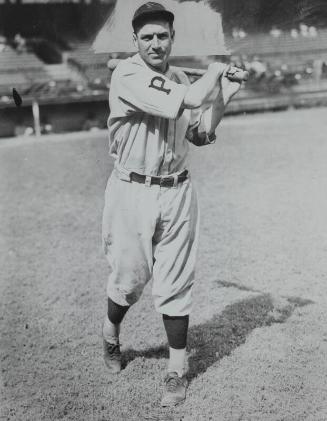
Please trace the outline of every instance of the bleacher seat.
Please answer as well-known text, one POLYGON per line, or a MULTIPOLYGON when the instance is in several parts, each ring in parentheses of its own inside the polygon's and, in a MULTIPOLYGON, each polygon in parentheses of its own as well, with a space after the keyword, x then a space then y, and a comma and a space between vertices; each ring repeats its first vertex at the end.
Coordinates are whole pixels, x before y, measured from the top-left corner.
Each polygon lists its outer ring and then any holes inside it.
POLYGON ((20 91, 25 89, 29 86, 29 82, 24 75, 25 74, 19 73, 0 73, 0 96, 2 96, 11 95, 13 87, 20 91))
POLYGON ((85 76, 90 86, 102 87, 103 89, 107 89, 109 81, 109 71, 107 65, 110 55, 108 54, 95 54, 92 49, 90 43, 76 43, 72 45, 72 51, 68 53, 68 61, 72 66, 76 66, 85 76))
POLYGON ((49 77, 45 70, 43 63, 32 53, 18 53, 14 50, 2 51, 0 57, 0 85, 2 94, 10 94, 14 86, 21 90, 25 90, 29 89, 33 83, 46 83, 49 81, 49 77))
POLYGON ((231 37, 226 37, 226 42, 228 47, 233 53, 238 54, 261 55, 267 56, 268 55, 293 54, 298 52, 302 53, 306 52, 311 53, 316 57, 318 52, 322 51, 326 52, 327 40, 327 30, 321 29, 318 32, 316 37, 304 37, 300 35, 296 38, 292 38, 290 34, 286 32, 282 33, 279 37, 275 38, 268 34, 248 34, 245 38, 239 39, 234 39, 231 37))
POLYGON ((34 54, 30 53, 18 53, 12 49, 8 51, 3 51, 0 55, 0 73, 4 73, 8 71, 14 71, 18 72, 23 70, 26 71, 36 71, 34 70, 43 71, 43 62, 38 59, 34 54))
POLYGON ((61 89, 60 94, 63 89, 69 92, 76 89, 77 85, 83 84, 83 78, 73 73, 66 64, 52 65, 45 65, 37 56, 32 53, 28 52, 19 53, 12 49, 4 51, 0 53, 0 95, 10 95, 12 91, 13 87, 19 89, 21 93, 31 94, 34 90, 39 92, 43 91, 45 95, 51 93, 56 95, 56 89, 61 89))

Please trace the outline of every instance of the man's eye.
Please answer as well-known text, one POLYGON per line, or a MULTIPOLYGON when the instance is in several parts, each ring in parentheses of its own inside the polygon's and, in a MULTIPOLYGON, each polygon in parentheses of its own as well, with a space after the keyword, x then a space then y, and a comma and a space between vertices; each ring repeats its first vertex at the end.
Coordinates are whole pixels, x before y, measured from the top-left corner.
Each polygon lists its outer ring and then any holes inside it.
POLYGON ((149 37, 144 37, 143 40, 147 42, 151 40, 151 38, 149 37))
POLYGON ((163 35, 159 35, 158 38, 162 40, 169 38, 168 37, 168 35, 166 34, 161 34, 163 35))

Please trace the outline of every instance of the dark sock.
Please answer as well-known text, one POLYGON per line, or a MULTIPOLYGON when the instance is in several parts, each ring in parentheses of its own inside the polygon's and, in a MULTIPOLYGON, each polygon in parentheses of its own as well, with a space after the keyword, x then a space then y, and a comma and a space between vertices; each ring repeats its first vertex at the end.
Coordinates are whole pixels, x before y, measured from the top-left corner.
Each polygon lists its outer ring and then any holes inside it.
POLYGON ((183 349, 186 347, 187 339, 188 326, 189 322, 189 315, 183 316, 170 316, 163 314, 163 321, 167 336, 168 340, 169 346, 175 349, 183 349))
POLYGON ((121 323, 125 315, 129 308, 129 306, 122 306, 118 304, 117 304, 108 297, 108 317, 111 323, 115 325, 117 325, 121 323))

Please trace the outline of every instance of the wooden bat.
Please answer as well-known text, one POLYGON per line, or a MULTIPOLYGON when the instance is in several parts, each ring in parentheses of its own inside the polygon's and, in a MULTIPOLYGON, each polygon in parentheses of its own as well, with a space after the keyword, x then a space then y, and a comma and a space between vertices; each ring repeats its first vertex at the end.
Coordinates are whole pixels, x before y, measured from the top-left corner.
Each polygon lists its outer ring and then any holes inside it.
MULTIPOLYGON (((249 76, 249 72, 236 67, 230 67, 227 73, 226 72, 226 76, 230 81, 241 82, 248 80, 249 76)), ((200 77, 204 75, 206 71, 205 69, 197 69, 185 67, 181 67, 171 66, 172 69, 177 69, 182 71, 186 73, 187 75, 192 76, 198 76, 200 77)), ((120 60, 121 59, 110 59, 107 64, 108 68, 112 71, 115 69, 118 64, 120 60)))

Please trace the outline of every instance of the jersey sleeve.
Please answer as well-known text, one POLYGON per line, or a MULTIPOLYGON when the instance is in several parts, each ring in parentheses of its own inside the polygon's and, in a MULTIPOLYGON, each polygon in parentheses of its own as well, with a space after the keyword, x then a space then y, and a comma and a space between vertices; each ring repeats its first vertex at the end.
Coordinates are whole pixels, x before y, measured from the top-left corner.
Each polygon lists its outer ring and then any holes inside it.
POLYGON ((163 117, 169 119, 175 119, 178 115, 180 108, 182 104, 187 90, 187 86, 175 82, 160 74, 155 72, 150 69, 140 68, 134 66, 130 69, 126 69, 120 73, 118 80, 117 93, 119 100, 123 103, 126 114, 137 112, 144 112, 156 116, 163 117))
POLYGON ((216 137, 214 133, 210 135, 207 134, 204 123, 204 119, 203 115, 204 111, 200 108, 191 110, 191 114, 190 123, 186 134, 186 138, 192 143, 197 146, 202 146, 210 144, 215 143, 216 137))

